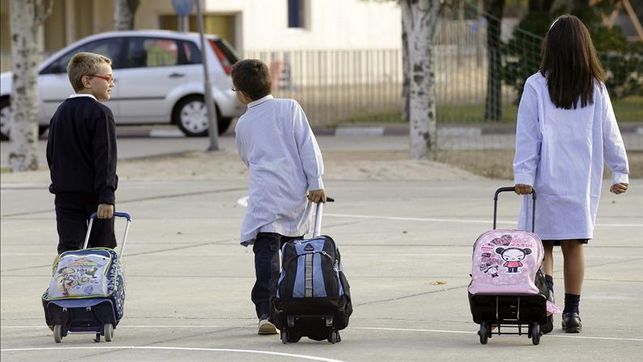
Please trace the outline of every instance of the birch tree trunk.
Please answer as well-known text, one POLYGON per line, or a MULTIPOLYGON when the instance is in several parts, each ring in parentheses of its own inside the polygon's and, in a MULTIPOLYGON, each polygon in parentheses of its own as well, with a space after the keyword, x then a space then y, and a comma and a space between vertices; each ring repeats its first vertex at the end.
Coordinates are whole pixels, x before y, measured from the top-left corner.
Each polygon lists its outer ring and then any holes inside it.
POLYGON ((402 96, 403 101, 402 116, 402 120, 406 122, 410 122, 410 98, 409 94, 410 82, 409 66, 408 53, 408 39, 405 27, 404 28, 404 23, 402 20, 402 65, 403 69, 402 96))
POLYGON ((132 30, 134 26, 134 17, 135 13, 140 1, 138 0, 114 0, 114 29, 117 31, 132 30))
POLYGON ((408 43, 409 97, 410 137, 410 155, 412 160, 429 159, 435 159, 437 148, 437 131, 435 93, 435 79, 433 53, 433 46, 439 12, 441 5, 440 0, 402 0, 400 4, 402 12, 402 22, 407 38, 408 43))
POLYGON ((53 1, 48 1, 46 8, 40 0, 11 0, 9 5, 11 36, 12 81, 11 100, 11 126, 10 130, 11 150, 8 156, 9 164, 13 172, 18 171, 36 170, 38 166, 38 110, 39 106, 38 89, 38 66, 41 60, 38 30, 46 18, 50 14, 53 1))

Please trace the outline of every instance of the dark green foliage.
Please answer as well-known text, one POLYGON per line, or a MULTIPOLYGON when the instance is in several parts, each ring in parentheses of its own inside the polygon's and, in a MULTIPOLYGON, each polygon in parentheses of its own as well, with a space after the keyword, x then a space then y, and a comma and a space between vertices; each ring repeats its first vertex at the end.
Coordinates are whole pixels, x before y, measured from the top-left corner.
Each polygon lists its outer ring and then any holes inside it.
POLYGON ((520 98, 525 80, 538 70, 540 64, 542 40, 553 20, 561 14, 570 13, 580 18, 588 27, 602 64, 606 72, 606 86, 614 98, 622 98, 631 95, 643 95, 643 45, 639 43, 628 43, 620 27, 615 26, 610 29, 602 25, 602 17, 612 12, 616 0, 602 0, 591 6, 585 0, 574 1, 574 8, 569 9, 564 6, 551 10, 551 4, 545 2, 532 7, 522 20, 514 31, 511 39, 503 47, 504 66, 503 79, 506 84, 511 85, 518 91, 517 103, 520 98))

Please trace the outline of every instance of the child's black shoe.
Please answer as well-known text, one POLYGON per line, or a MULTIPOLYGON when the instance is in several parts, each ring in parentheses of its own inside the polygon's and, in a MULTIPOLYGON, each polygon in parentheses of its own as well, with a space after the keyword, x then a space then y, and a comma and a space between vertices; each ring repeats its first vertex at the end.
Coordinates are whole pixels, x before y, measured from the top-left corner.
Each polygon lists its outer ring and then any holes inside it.
POLYGON ((581 320, 578 313, 571 312, 569 313, 564 313, 562 320, 562 326, 563 330, 567 333, 580 333, 582 329, 582 325, 581 320))

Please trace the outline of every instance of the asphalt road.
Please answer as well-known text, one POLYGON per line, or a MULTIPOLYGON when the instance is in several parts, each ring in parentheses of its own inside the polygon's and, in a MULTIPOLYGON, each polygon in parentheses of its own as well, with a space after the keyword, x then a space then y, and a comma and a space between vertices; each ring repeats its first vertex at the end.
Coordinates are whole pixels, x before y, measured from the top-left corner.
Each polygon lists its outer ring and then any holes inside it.
MULTIPOLYGON (((245 186, 235 181, 171 182, 159 181, 129 182, 119 185, 120 208, 133 214, 133 222, 123 261, 127 282, 126 315, 116 329, 113 343, 94 343, 90 334, 71 334, 60 344, 54 343, 51 331, 45 326, 40 296, 48 284, 56 245, 55 222, 51 196, 44 185, 1 184, 0 253, 0 358, 4 361, 188 361, 205 360, 228 361, 472 361, 489 360, 554 361, 593 360, 636 361, 643 350, 643 317, 640 306, 643 294, 643 188, 634 180, 627 194, 618 197, 603 191, 595 237, 586 248, 586 275, 581 307, 583 333, 572 335, 561 332, 559 315, 555 317, 555 331, 542 337, 537 347, 525 336, 495 335, 483 346, 476 335, 479 326, 472 322, 466 293, 471 265, 471 246, 479 234, 491 228, 492 192, 502 184, 494 180, 452 182, 382 181, 328 181, 326 187, 338 201, 326 207, 323 232, 333 236, 340 246, 353 297, 355 311, 348 328, 342 332, 342 342, 334 345, 304 339, 296 344, 283 345, 277 336, 257 336, 253 307, 249 297, 253 281, 252 250, 238 245, 238 230, 244 209, 237 201, 246 195, 245 186)), ((191 147, 204 150, 208 140, 164 139, 132 140, 131 148, 123 138, 120 152, 134 157, 149 152, 170 152, 191 147)), ((405 137, 379 137, 350 141, 340 137, 319 137, 323 147, 379 147, 393 150, 407 145, 405 137)), ((508 193, 500 202, 500 227, 512 227, 519 198, 508 193)), ((555 288, 560 303, 563 295, 561 255, 556 253, 555 288)), ((232 138, 223 137, 222 147, 233 147, 232 138)))

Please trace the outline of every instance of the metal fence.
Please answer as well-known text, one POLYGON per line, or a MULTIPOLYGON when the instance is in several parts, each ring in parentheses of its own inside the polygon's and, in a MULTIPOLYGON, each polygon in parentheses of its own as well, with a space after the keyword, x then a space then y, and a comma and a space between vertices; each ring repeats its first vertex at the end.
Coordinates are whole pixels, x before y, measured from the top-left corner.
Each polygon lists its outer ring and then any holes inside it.
MULTIPOLYGON (((388 49, 366 50, 295 50, 279 51, 259 50, 246 52, 243 57, 260 59, 269 65, 273 78, 273 95, 297 99, 308 114, 311 124, 318 126, 335 125, 354 120, 363 121, 400 121, 402 109, 402 84, 403 78, 402 53, 401 49, 388 49)), ((477 22, 472 20, 445 20, 440 21, 434 54, 438 123, 483 121, 487 77, 486 34, 484 29, 477 29, 477 22)), ((516 95, 511 87, 503 86, 501 94, 504 103, 511 104, 516 95)))
MULTIPOLYGON (((329 50, 247 51, 244 57, 262 59, 269 67, 275 81, 273 92, 275 96, 293 98, 301 103, 313 126, 333 126, 354 121, 361 122, 400 121, 402 109, 402 54, 400 49, 357 50, 329 50)), ((470 20, 445 18, 439 20, 434 55, 438 131, 438 147, 443 150, 452 150, 462 147, 461 134, 467 135, 466 146, 475 149, 485 150, 513 148, 512 136, 517 106, 518 93, 515 87, 502 83, 498 96, 502 114, 498 123, 485 121, 485 104, 488 78, 487 33, 484 21, 470 16, 470 20), (493 132, 493 128, 504 128, 503 133, 493 132), (478 129, 464 129, 472 126, 478 126, 478 129)), ((626 144, 636 149, 643 149, 643 137, 637 127, 633 134, 626 137, 626 144)), ((637 117, 637 104, 622 108, 622 117, 630 120, 637 117)), ((643 123, 643 106, 639 98, 638 116, 643 123)), ((526 49, 533 49, 533 42, 540 42, 535 36, 530 44, 519 45, 526 49)), ((504 28, 502 32, 511 33, 511 29, 504 28)), ((540 54, 533 54, 536 59, 540 54)), ((514 78, 521 76, 515 73, 514 78)))
POLYGON ((399 120, 402 102, 401 95, 402 73, 401 51, 396 49, 380 49, 376 50, 296 50, 274 51, 247 51, 244 57, 259 59, 268 64, 273 80, 273 93, 276 97, 294 98, 302 105, 312 125, 317 126, 331 126, 357 118, 364 120, 371 118, 395 117, 399 120))

